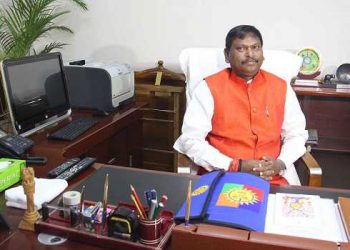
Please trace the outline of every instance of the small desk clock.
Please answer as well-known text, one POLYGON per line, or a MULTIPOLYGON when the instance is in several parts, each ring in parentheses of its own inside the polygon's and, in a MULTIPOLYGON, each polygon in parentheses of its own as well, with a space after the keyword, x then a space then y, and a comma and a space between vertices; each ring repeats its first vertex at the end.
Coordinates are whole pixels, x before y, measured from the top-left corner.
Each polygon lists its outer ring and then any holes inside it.
POLYGON ((319 53, 316 49, 308 47, 307 48, 303 48, 297 52, 297 55, 302 57, 303 59, 302 67, 301 68, 298 75, 298 78, 305 79, 312 79, 319 75, 320 75, 321 58, 319 53))

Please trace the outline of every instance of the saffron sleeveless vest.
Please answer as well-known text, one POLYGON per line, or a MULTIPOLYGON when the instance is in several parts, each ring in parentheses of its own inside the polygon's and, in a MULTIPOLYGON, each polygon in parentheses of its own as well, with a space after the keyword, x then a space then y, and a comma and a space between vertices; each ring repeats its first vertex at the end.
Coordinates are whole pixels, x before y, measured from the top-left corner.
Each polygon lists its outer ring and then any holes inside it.
POLYGON ((248 84, 236 75, 229 68, 210 76, 205 79, 213 97, 214 101, 214 114, 212 120, 212 130, 207 137, 207 141, 221 152, 233 158, 246 159, 259 159, 265 155, 270 156, 276 159, 280 153, 281 141, 281 129, 283 121, 286 95, 286 84, 284 80, 261 69, 250 84, 248 84))

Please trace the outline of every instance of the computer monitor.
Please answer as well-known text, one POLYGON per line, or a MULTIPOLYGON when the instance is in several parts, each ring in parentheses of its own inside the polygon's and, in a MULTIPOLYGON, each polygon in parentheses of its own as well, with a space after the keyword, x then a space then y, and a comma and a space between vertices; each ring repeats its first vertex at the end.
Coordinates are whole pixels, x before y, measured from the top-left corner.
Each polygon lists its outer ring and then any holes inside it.
POLYGON ((14 133, 20 134, 26 136, 31 134, 45 127, 65 118, 70 115, 71 111, 69 101, 66 85, 66 79, 64 74, 61 54, 57 52, 41 55, 32 56, 15 59, 4 60, 1 65, 2 80, 7 104, 9 111, 12 125, 14 133))

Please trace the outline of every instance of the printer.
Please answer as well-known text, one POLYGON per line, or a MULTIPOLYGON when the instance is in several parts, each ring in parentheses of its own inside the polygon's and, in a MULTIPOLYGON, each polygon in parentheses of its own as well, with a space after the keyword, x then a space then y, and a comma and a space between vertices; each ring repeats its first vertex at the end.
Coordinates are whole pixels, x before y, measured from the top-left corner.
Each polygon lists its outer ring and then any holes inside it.
POLYGON ((67 89, 71 106, 73 108, 78 108, 93 109, 99 111, 108 112, 112 111, 120 105, 131 102, 133 100, 134 92, 134 73, 131 69, 130 65, 126 64, 112 63, 108 64, 100 63, 89 63, 91 64, 79 65, 74 65, 64 66, 64 70, 67 78, 67 89))

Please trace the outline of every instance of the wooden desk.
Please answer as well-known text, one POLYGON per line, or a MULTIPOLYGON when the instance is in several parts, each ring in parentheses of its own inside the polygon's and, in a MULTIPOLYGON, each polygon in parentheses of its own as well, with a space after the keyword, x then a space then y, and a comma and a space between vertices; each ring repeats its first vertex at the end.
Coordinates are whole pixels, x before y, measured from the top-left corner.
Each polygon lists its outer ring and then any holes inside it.
POLYGON ((36 156, 48 156, 48 162, 45 166, 33 165, 36 172, 36 176, 42 177, 46 177, 48 171, 70 158, 81 156, 85 156, 96 157, 98 162, 102 163, 115 164, 125 166, 142 166, 142 154, 141 150, 142 144, 142 122, 140 109, 146 104, 142 103, 135 103, 119 109, 110 115, 105 117, 100 117, 101 120, 95 125, 76 139, 72 141, 48 140, 46 135, 67 124, 71 120, 78 116, 91 116, 92 112, 73 111, 72 117, 68 118, 61 122, 56 126, 44 130, 29 137, 36 143, 29 153, 36 156))
POLYGON ((350 250, 350 243, 341 242, 339 247, 337 243, 333 242, 281 235, 245 231, 233 228, 226 228, 207 224, 191 225, 187 228, 183 223, 175 227, 172 232, 172 241, 171 246, 173 249, 210 250, 237 250, 253 250, 257 249, 270 250, 350 250))
POLYGON ((350 131, 349 127, 350 121, 350 89, 338 89, 340 90, 325 88, 301 87, 293 87, 296 93, 302 109, 306 117, 307 128, 317 129, 319 137, 319 144, 312 147, 312 155, 316 158, 322 169, 322 186, 326 187, 345 188, 350 189, 350 181, 348 177, 350 174, 350 169, 349 165, 350 159, 350 131))
MULTIPOLYGON (((19 230, 18 225, 22 218, 24 213, 24 210, 6 207, 5 204, 4 192, 0 192, 0 208, 2 212, 5 216, 11 227, 11 231, 6 231, 1 228, 0 235, 0 248, 3 249, 52 249, 47 246, 43 245, 37 241, 37 234, 27 231, 19 230)), ((101 165, 95 164, 94 166, 85 170, 82 174, 77 176, 69 181, 69 188, 76 185, 99 168, 101 167, 101 165)), ((90 250, 100 249, 95 247, 71 241, 67 241, 64 245, 57 246, 58 249, 84 249, 90 250)))
MULTIPOLYGON (((107 167, 116 170, 113 180, 110 175, 110 185, 114 185, 118 186, 118 183, 125 183, 117 189, 110 186, 110 190, 117 190, 114 195, 120 199, 127 199, 130 193, 127 183, 139 180, 138 182, 134 183, 137 190, 141 190, 143 186, 155 186, 160 192, 169 194, 169 205, 173 210, 177 210, 182 202, 185 198, 187 186, 182 184, 188 182, 189 178, 193 179, 194 184, 198 180, 198 176, 179 175, 173 173, 157 171, 111 166, 107 167)), ((5 231, 1 231, 0 236, 1 241, 0 246, 2 250, 11 249, 86 249, 90 250, 101 249, 92 245, 86 245, 78 242, 68 241, 58 246, 47 247, 38 242, 36 233, 19 230, 16 228, 24 212, 23 210, 1 207, 10 221, 13 228, 11 232, 5 231)), ((338 196, 350 197, 350 190, 343 190, 337 189, 285 186, 287 187, 271 187, 271 193, 280 192, 298 193, 313 194, 317 194, 324 198, 331 198, 337 201, 338 196)), ((93 164, 95 165, 70 181, 69 189, 79 189, 82 181, 92 181, 86 178, 94 174, 99 174, 95 171, 101 168, 101 164, 93 164)), ((100 182, 101 188, 89 187, 97 192, 93 194, 87 189, 88 198, 101 197, 102 193, 102 181, 95 181, 96 185, 100 182)), ((211 244, 211 249, 227 249, 225 245, 215 245, 211 244)), ((244 249, 257 249, 260 243, 254 243, 252 247, 244 249)), ((291 246, 298 238, 292 238, 289 242, 291 246)), ((278 246, 273 246, 267 249, 280 249, 278 246)), ((282 249, 294 249, 286 247, 282 249)), ((169 248, 172 248, 171 241, 169 248)), ((255 242, 259 242, 258 237, 255 242)), ((231 245, 233 250, 235 245, 231 245)), ((1 199, 4 198, 2 193, 1 199)), ((102 174, 99 178, 103 178, 102 174)), ((114 200, 112 196, 110 200, 114 200)))
MULTIPOLYGON (((130 201, 130 191, 129 184, 132 183, 137 190, 141 190, 146 186, 150 187, 150 185, 158 190, 160 194, 167 194, 171 197, 167 203, 169 209, 177 210, 185 198, 186 191, 189 178, 198 179, 198 176, 181 176, 174 173, 123 167, 109 166, 117 171, 114 176, 110 175, 109 180, 109 190, 116 190, 114 194, 110 191, 110 203, 115 200, 130 201), (167 185, 172 182, 179 185, 183 184, 176 189, 171 185, 167 185)), ((10 249, 84 249, 93 250, 101 248, 72 241, 68 241, 60 245, 49 247, 38 242, 36 233, 16 229, 23 215, 24 210, 5 207, 3 191, 0 196, 1 204, 0 208, 7 217, 13 229, 12 231, 0 231, 0 246, 1 250, 10 249)), ((98 174, 92 185, 88 184, 86 187, 86 194, 85 198, 92 200, 102 196, 103 192, 103 183, 104 175, 97 171, 104 165, 101 164, 94 164, 93 167, 89 168, 76 177, 69 181, 69 185, 68 189, 73 189, 80 190, 83 181, 92 181, 87 178, 94 174, 98 174)))

